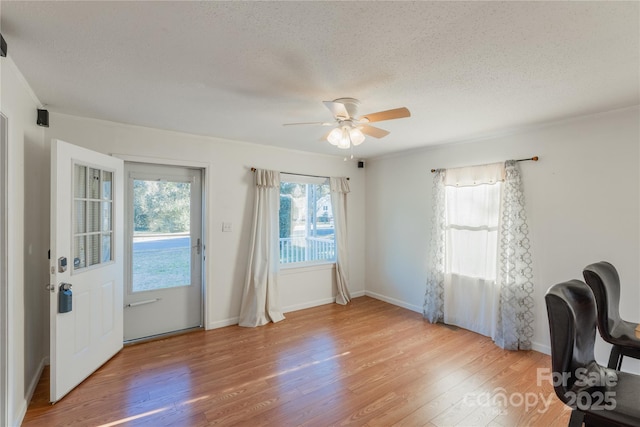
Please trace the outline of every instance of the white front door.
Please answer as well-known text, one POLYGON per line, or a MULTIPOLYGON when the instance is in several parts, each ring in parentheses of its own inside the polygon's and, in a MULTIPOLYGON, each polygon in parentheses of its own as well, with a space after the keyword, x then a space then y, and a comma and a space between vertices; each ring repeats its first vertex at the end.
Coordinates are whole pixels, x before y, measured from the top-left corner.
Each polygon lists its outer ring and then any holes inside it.
POLYGON ((123 345, 123 224, 124 166, 122 160, 79 147, 59 140, 53 140, 51 156, 51 211, 50 312, 50 400, 55 403, 119 351, 123 345))
POLYGON ((127 204, 126 227, 126 264, 124 307, 124 340, 129 341, 202 326, 202 269, 203 251, 202 228, 202 170, 192 168, 134 163, 127 163, 124 168, 127 179, 126 196, 127 204))

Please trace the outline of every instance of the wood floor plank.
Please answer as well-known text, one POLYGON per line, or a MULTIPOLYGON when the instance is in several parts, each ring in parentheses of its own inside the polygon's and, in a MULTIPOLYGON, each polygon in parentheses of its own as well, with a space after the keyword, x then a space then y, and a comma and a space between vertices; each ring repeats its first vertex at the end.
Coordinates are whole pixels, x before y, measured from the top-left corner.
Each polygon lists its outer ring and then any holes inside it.
POLYGON ((393 426, 492 425, 496 426, 565 425, 570 414, 554 395, 550 384, 537 384, 537 369, 550 367, 549 357, 536 352, 513 352, 499 349, 489 338, 461 329, 425 322, 420 314, 367 297, 360 297, 347 306, 331 304, 287 314, 285 321, 256 328, 229 327, 208 331, 200 331, 127 347, 55 405, 48 404, 48 368, 40 380, 24 420, 24 426, 226 426, 393 426), (553 398, 545 403, 541 400, 534 405, 470 405, 465 396, 496 393, 496 389, 508 394, 537 394, 553 398))

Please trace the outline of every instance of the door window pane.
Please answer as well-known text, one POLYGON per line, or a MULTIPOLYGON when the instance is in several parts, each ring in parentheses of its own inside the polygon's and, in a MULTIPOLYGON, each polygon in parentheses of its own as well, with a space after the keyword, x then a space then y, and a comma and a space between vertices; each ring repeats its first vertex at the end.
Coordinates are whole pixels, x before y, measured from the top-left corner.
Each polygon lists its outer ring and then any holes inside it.
POLYGON ((74 196, 77 198, 86 198, 86 166, 76 164, 74 168, 74 196))
POLYGON ((92 233, 90 232, 95 232, 100 231, 100 202, 89 201, 91 202, 87 202, 88 206, 87 213, 87 232, 92 233))
POLYGON ((132 291, 136 292, 191 285, 191 249, 192 245, 190 235, 191 197, 191 184, 187 182, 180 182, 141 180, 133 180, 134 232, 132 258, 132 291))
POLYGON ((112 260, 111 255, 112 237, 111 233, 107 233, 109 234, 103 234, 102 237, 102 258, 101 262, 107 262, 111 260, 112 260))
POLYGON ((86 201, 81 201, 75 200, 75 233, 77 234, 86 232, 85 214, 86 212, 86 201))
POLYGON ((111 198, 112 187, 113 173, 111 172, 106 171, 102 171, 102 199, 106 200, 110 200, 111 198))
POLYGON ((102 202, 102 231, 110 231, 112 228, 112 203, 110 202, 102 202))
POLYGON ((75 270, 80 269, 86 267, 85 248, 85 240, 86 240, 84 235, 80 236, 76 236, 74 240, 74 257, 73 264, 75 270))
POLYGON ((90 266, 95 265, 100 263, 100 234, 91 234, 87 236, 87 248, 88 250, 87 255, 87 265, 90 266))
POLYGON ((74 255, 73 269, 77 270, 107 262, 113 260, 113 224, 112 220, 113 208, 112 194, 113 172, 98 169, 76 164, 74 168, 73 182, 74 186, 73 214, 74 246, 72 250, 74 255))
POLYGON ((100 179, 101 171, 93 168, 89 168, 89 180, 88 187, 89 191, 88 198, 93 199, 100 199, 100 179))

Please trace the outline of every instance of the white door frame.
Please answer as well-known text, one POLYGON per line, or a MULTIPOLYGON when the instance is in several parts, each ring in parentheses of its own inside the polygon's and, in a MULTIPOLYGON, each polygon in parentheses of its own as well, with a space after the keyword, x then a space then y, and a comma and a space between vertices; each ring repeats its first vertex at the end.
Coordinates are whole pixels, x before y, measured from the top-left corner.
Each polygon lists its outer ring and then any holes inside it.
POLYGON ((7 342, 8 332, 8 270, 8 244, 7 240, 8 224, 8 163, 7 159, 8 155, 8 120, 6 116, 0 112, 0 201, 0 313, 0 425, 9 425, 8 412, 8 346, 7 342))
POLYGON ((209 231, 210 231, 209 222, 208 196, 209 194, 209 175, 211 164, 207 162, 192 161, 132 155, 111 153, 112 156, 119 158, 126 162, 131 162, 160 165, 193 168, 202 170, 202 234, 203 238, 202 247, 202 253, 203 257, 201 278, 202 282, 203 322, 204 330, 209 323, 208 298, 208 283, 207 252, 210 240, 209 231))

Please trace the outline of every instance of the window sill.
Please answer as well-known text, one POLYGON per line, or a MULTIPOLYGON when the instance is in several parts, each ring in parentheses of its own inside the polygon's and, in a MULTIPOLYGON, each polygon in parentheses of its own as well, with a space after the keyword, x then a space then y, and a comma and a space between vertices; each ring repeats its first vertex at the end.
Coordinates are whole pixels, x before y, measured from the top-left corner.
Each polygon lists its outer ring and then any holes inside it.
POLYGON ((328 262, 326 263, 310 263, 284 264, 280 264, 280 274, 283 275, 292 274, 296 274, 306 272, 327 270, 331 270, 335 268, 335 262, 328 262))

